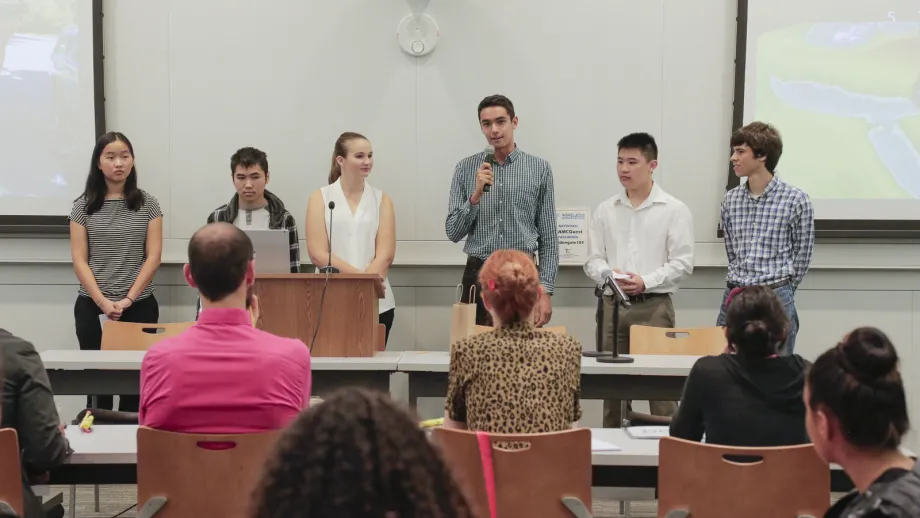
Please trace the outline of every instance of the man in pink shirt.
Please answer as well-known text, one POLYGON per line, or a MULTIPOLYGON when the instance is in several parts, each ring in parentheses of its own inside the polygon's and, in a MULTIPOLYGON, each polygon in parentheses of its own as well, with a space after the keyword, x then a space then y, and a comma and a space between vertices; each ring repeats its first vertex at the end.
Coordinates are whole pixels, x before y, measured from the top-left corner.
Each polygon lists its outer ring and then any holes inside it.
POLYGON ((163 340, 149 349, 144 358, 141 371, 139 424, 157 429, 189 433, 248 433, 285 428, 309 403, 311 392, 310 352, 300 340, 279 337, 254 328, 247 307, 248 292, 255 278, 252 242, 243 231, 228 223, 213 223, 194 233, 188 247, 189 263, 184 266, 185 281, 200 292, 203 309, 195 325, 179 336, 163 340))

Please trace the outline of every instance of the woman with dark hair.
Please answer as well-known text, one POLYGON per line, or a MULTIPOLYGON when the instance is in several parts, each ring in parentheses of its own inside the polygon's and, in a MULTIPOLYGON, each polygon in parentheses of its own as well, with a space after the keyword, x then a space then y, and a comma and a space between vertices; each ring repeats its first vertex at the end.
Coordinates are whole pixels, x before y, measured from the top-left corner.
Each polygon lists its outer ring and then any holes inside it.
POLYGON ((459 340, 451 346, 445 418, 445 427, 497 433, 519 434, 553 432, 571 428, 581 418, 580 395, 581 344, 573 337, 535 328, 533 315, 542 296, 546 298, 536 266, 529 256, 517 250, 497 250, 487 259, 479 272, 479 283, 483 287, 482 300, 497 329, 459 340))
POLYGON ((797 355, 778 356, 778 352, 785 340, 790 324, 780 300, 768 286, 753 286, 732 290, 726 303, 726 352, 720 355, 700 358, 694 365, 686 381, 680 406, 670 425, 670 436, 699 442, 705 434, 707 443, 735 446, 760 447, 802 444, 809 443, 804 427, 805 408, 801 399, 808 362, 797 355))
POLYGON ((438 452, 414 419, 391 400, 387 394, 352 388, 335 393, 303 414, 288 427, 268 461, 255 497, 253 518, 473 518, 473 512, 438 452))
MULTIPOLYGON (((80 285, 74 309, 76 333, 81 350, 100 350, 102 337, 101 318, 142 323, 158 323, 159 311, 152 281, 161 261, 163 216, 157 200, 150 194, 138 188, 133 146, 123 134, 110 131, 98 139, 93 152, 84 192, 74 203, 70 217, 70 242, 74 269, 80 285)), ((119 410, 137 412, 138 396, 120 396, 119 410)), ((97 408, 113 409, 112 396, 98 396, 97 408)))
POLYGON ((915 518, 920 516, 920 468, 915 461, 901 452, 899 446, 910 425, 904 388, 898 368, 899 358, 893 345, 884 333, 875 328, 863 327, 852 331, 837 345, 820 355, 808 373, 804 399, 807 409, 807 430, 818 454, 827 462, 839 464, 854 483, 856 491, 840 500, 825 514, 825 518, 915 518))

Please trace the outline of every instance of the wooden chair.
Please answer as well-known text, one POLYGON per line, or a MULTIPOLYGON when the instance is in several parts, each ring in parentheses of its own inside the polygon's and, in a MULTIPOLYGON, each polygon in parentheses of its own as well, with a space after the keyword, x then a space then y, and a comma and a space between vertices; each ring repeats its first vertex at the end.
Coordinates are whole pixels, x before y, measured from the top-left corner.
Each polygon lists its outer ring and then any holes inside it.
MULTIPOLYGON (((698 356, 717 355, 722 353, 727 344, 724 328, 716 326, 712 327, 690 328, 665 328, 637 325, 632 325, 630 329, 630 354, 643 355, 689 355, 698 356)), ((671 418, 662 416, 654 416, 628 410, 626 401, 621 401, 621 414, 624 427, 636 425, 657 425, 661 426, 670 424, 671 418)))
POLYGON ((660 439, 658 476, 659 486, 658 518, 720 518, 730 516, 743 516, 747 518, 784 518, 821 517, 828 507, 830 499, 830 470, 828 465, 820 459, 811 444, 763 448, 742 448, 706 444, 669 437, 660 439))
POLYGON ((22 468, 19 453, 18 436, 15 429, 0 429, 0 466, 4 466, 0 471, 0 503, 4 503, 11 507, 18 516, 24 516, 23 488, 22 483, 22 468))
POLYGON ((107 320, 103 323, 101 347, 102 350, 145 350, 165 338, 179 335, 196 322, 189 322, 165 324, 155 324, 135 323, 107 320))
POLYGON ((137 435, 137 485, 139 509, 138 518, 181 518, 193 516, 219 516, 225 518, 243 518, 249 516, 252 493, 261 475, 264 463, 280 435, 280 431, 251 434, 229 435, 184 434, 160 431, 140 426, 137 435))
MULTIPOLYGON (((574 429, 555 433, 514 435, 490 434, 498 516, 530 516, 544 518, 566 518, 590 516, 592 470, 591 449, 591 434, 589 429, 574 429), (501 446, 510 442, 524 445, 524 449, 509 450, 501 446), (573 509, 580 505, 584 511, 577 515, 573 509)), ((437 428, 432 431, 432 440, 439 444, 449 467, 470 498, 478 516, 489 517, 489 508, 477 436, 474 432, 437 428)))

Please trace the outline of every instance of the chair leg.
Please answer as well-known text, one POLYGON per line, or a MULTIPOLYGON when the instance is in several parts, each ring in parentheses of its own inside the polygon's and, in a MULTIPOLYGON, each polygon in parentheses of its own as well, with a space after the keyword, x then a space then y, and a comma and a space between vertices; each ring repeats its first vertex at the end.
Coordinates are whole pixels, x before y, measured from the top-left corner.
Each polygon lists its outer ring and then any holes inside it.
POLYGON ((94 487, 94 509, 96 513, 100 513, 100 500, 99 496, 100 492, 100 487, 97 483, 94 487))
POLYGON ((71 485, 70 488, 69 503, 69 507, 68 511, 70 518, 76 518, 76 485, 71 485))
POLYGON ((626 500, 621 502, 622 509, 622 513, 624 517, 625 518, 631 518, 631 510, 630 501, 626 500))

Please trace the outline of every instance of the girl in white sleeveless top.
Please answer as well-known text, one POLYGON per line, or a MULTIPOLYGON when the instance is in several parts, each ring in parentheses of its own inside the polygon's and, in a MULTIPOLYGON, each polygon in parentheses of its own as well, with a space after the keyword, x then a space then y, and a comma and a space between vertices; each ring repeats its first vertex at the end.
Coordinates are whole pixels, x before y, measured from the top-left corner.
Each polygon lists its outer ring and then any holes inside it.
POLYGON ((344 274, 373 273, 378 275, 385 291, 385 297, 379 301, 379 322, 385 325, 388 338, 395 314, 395 298, 386 276, 394 258, 396 245, 394 208, 391 199, 381 190, 373 187, 365 180, 373 168, 373 152, 370 142, 360 134, 349 132, 342 134, 335 143, 328 185, 312 193, 308 203, 306 226, 306 240, 309 257, 314 265, 324 266, 329 263, 329 244, 328 239, 330 211, 328 207, 330 201, 336 202, 332 214, 332 265, 344 274))

